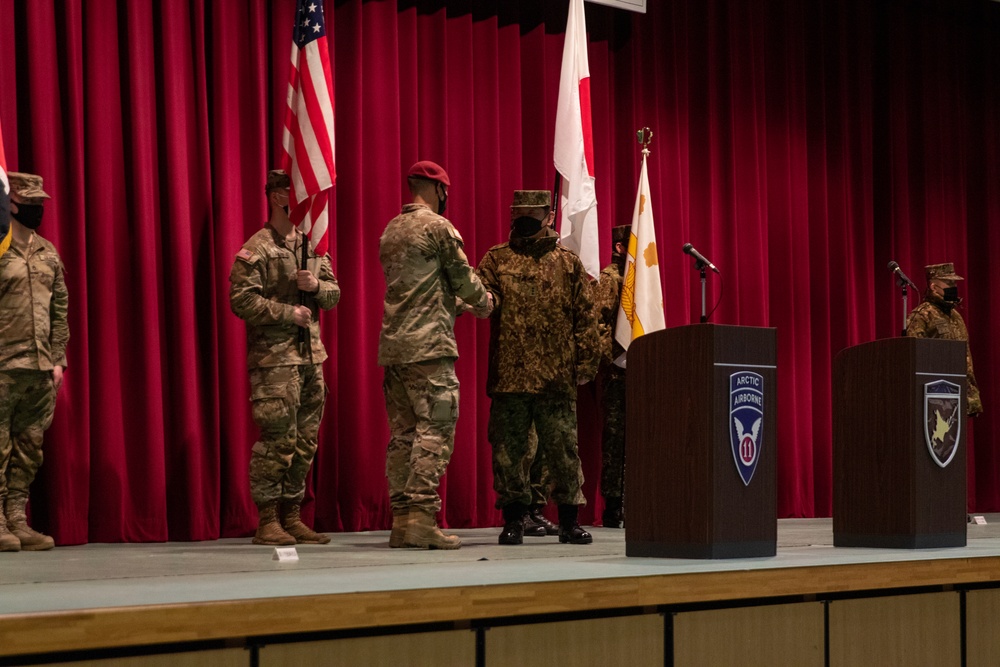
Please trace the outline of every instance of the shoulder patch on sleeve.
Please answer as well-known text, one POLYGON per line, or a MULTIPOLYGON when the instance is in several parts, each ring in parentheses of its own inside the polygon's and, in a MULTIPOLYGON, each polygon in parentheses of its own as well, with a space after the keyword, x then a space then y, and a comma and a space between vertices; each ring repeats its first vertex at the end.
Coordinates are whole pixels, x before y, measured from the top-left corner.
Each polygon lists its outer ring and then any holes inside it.
POLYGON ((461 235, 458 231, 454 226, 455 225, 448 224, 446 228, 448 233, 450 237, 456 240, 460 243, 464 245, 464 241, 461 235))
POLYGON ((246 248, 242 248, 236 255, 237 259, 239 259, 249 264, 252 264, 256 262, 258 258, 252 251, 246 248))

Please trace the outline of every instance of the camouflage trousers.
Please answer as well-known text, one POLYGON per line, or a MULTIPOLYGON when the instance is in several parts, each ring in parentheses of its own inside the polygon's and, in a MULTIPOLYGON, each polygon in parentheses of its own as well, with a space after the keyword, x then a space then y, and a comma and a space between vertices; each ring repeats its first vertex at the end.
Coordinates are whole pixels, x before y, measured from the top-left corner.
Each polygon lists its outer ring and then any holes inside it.
POLYGON ((605 498, 619 498, 623 497, 625 456, 625 390, 626 386, 624 370, 613 366, 602 373, 604 423, 602 435, 602 448, 601 495, 605 498))
POLYGON ((455 430, 458 417, 459 385, 452 358, 442 358, 423 362, 386 366, 384 373, 383 390, 390 430, 390 440, 387 447, 386 468, 391 506, 394 512, 414 506, 434 515, 441 509, 441 499, 438 493, 438 487, 453 452, 455 430))
POLYGON ((547 505, 553 489, 552 477, 545 459, 544 451, 539 450, 537 432, 533 422, 529 434, 529 448, 527 456, 531 457, 531 464, 529 470, 529 481, 532 499, 531 504, 535 506, 543 506, 547 505))
POLYGON ((56 396, 51 371, 23 370, 0 371, 0 508, 5 498, 28 498, 29 488, 43 462, 43 433, 52 423, 56 396))
POLYGON ((535 502, 532 494, 530 470, 539 453, 548 468, 552 483, 552 498, 557 504, 582 505, 587 503, 582 492, 583 476, 577 445, 577 422, 575 396, 517 393, 501 393, 493 396, 488 427, 488 437, 493 449, 494 488, 498 497, 496 507, 501 508, 514 503, 529 505, 535 502), (529 457, 532 423, 537 433, 537 453, 535 457, 529 457))
POLYGON ((259 506, 276 501, 301 502, 304 498, 306 477, 311 467, 318 445, 318 432, 323 413, 327 390, 321 365, 308 365, 259 368, 250 371, 251 394, 253 419, 260 430, 260 439, 253 445, 250 463, 250 483, 252 500, 259 506))

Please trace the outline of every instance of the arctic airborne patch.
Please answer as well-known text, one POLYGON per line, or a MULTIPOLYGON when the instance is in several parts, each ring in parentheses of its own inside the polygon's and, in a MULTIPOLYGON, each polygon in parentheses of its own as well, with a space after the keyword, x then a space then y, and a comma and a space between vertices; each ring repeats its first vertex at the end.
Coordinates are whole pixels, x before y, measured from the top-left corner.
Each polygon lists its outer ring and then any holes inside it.
POLYGON ((729 427, 732 452, 737 469, 745 485, 749 485, 760 458, 760 451, 763 440, 761 436, 764 412, 764 385, 762 375, 749 371, 741 371, 730 375, 729 427))

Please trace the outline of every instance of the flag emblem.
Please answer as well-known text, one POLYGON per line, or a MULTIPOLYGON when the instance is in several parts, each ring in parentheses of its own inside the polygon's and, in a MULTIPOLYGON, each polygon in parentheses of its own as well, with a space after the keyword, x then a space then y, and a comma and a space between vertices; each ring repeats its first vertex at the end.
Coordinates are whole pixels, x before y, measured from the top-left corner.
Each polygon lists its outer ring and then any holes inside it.
POLYGON ((763 378, 760 374, 749 371, 741 371, 730 375, 730 395, 729 410, 731 445, 734 460, 739 474, 745 485, 749 485, 760 458, 760 452, 763 441, 761 437, 762 432, 764 397, 764 387, 763 378))
POLYGON ((930 455, 937 465, 944 468, 951 462, 957 453, 961 430, 961 386, 943 379, 924 384, 924 429, 925 439, 930 455))
POLYGON ((579 256, 588 274, 596 278, 600 273, 597 207, 595 185, 593 129, 592 122, 590 77, 586 29, 586 20, 583 0, 570 0, 567 19, 557 104, 554 146, 554 163, 560 179, 558 206, 560 211, 560 242, 579 256))
MULTIPOLYGON (((665 328, 665 320, 654 223, 650 197, 646 158, 648 153, 647 148, 643 153, 638 189, 631 225, 620 304, 613 337, 627 353, 631 341, 641 336, 665 328)), ((625 354, 613 362, 624 369, 628 363, 625 354)))
POLYGON ((308 238, 317 255, 326 254, 328 245, 327 233, 332 205, 330 193, 336 178, 334 159, 334 108, 332 74, 323 5, 323 0, 298 0, 293 31, 283 137, 282 168, 289 174, 291 181, 291 204, 290 219, 308 238))

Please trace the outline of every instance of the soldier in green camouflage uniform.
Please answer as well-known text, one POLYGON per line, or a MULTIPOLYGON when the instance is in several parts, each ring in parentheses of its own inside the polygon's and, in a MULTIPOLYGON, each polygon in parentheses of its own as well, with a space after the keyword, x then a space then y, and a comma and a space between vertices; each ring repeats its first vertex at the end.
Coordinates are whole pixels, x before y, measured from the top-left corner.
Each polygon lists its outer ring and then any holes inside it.
POLYGON ((25 520, 30 485, 43 461, 43 433, 51 424, 58 390, 62 384, 69 330, 67 321, 68 295, 64 279, 64 267, 54 245, 34 232, 42 218, 44 200, 49 198, 42 188, 42 177, 13 171, 8 174, 11 187, 11 243, 7 252, 0 258, 0 507, 0 551, 47 550, 54 546, 53 539, 32 529, 25 520))
POLYGON ((624 349, 614 339, 614 332, 618 315, 630 225, 612 227, 612 264, 603 269, 598 281, 594 286, 594 298, 600 324, 602 355, 599 377, 601 382, 604 413, 604 425, 602 435, 602 465, 600 491, 605 502, 602 520, 604 527, 622 528, 624 521, 623 497, 624 487, 625 427, 625 369, 614 363, 624 353, 624 349))
POLYGON ((493 303, 467 261, 461 235, 443 215, 450 181, 446 172, 434 162, 420 161, 408 171, 408 186, 413 199, 386 227, 380 240, 380 259, 386 282, 382 328, 379 341, 378 362, 384 369, 383 389, 391 434, 387 449, 386 469, 393 520, 389 547, 458 549, 462 544, 458 537, 440 532, 435 519, 442 505, 437 489, 453 451, 459 401, 459 385, 454 366, 459 353, 453 329, 457 314, 470 309, 478 317, 488 317, 493 303))
POLYGON ((269 173, 265 189, 270 207, 270 221, 244 244, 237 254, 230 275, 230 303, 232 311, 246 323, 253 419, 262 433, 252 449, 250 465, 251 496, 258 508, 259 523, 253 542, 257 544, 277 545, 329 543, 330 537, 315 532, 301 521, 300 509, 305 491, 305 484, 318 444, 317 438, 327 392, 321 364, 328 358, 320 336, 318 309, 331 310, 340 299, 340 290, 328 254, 320 257, 309 248, 306 270, 300 269, 303 244, 309 240, 293 226, 287 215, 290 180, 286 172, 275 170, 269 173), (305 344, 299 347, 299 330, 306 330, 305 344), (306 293, 305 305, 300 304, 300 292, 306 293))
POLYGON ((487 393, 492 399, 488 435, 493 448, 494 485, 506 523, 498 541, 502 544, 520 544, 523 540, 523 520, 532 499, 528 470, 529 429, 534 422, 539 445, 554 481, 552 497, 559 506, 560 542, 591 543, 591 535, 578 526, 577 508, 586 502, 581 489, 584 480, 577 449, 576 387, 594 378, 599 358, 597 325, 586 272, 577 256, 557 243, 558 236, 551 228, 550 195, 549 191, 515 191, 511 212, 512 228, 509 242, 490 248, 477 271, 496 302, 491 324, 487 393))
POLYGON ((967 381, 968 415, 973 417, 982 413, 983 409, 978 386, 974 372, 966 325, 956 307, 962 302, 957 293, 956 281, 964 279, 956 274, 952 262, 925 266, 925 272, 928 283, 928 288, 921 303, 911 311, 907 320, 906 331, 907 336, 951 340, 965 341, 967 354, 967 381))

